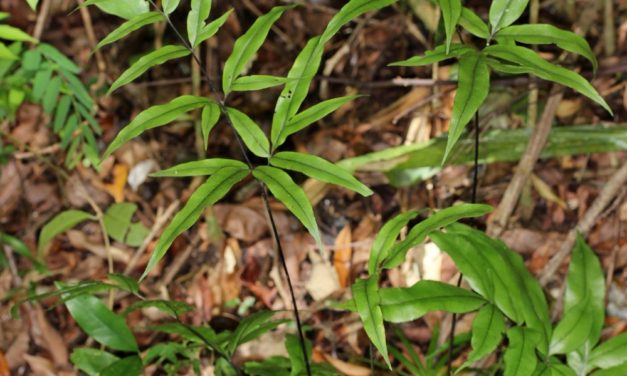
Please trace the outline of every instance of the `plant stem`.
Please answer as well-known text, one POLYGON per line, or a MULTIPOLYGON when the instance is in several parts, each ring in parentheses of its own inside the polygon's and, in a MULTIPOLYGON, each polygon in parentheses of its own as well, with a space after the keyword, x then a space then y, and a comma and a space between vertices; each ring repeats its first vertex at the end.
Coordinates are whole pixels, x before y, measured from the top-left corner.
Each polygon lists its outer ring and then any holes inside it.
MULTIPOLYGON (((280 240, 280 238, 269 203, 269 199, 266 187, 259 179, 255 178, 261 190, 264 206, 270 225, 273 238, 275 242, 283 270, 286 276, 291 297, 295 319, 299 336, 300 344, 306 369, 307 376, 312 376, 311 368, 307 353, 304 334, 296 301, 292 281, 287 266, 284 252, 280 240)), ((208 83, 212 94, 215 98, 220 110, 233 133, 246 164, 252 172, 254 166, 241 139, 228 115, 227 108, 225 103, 227 98, 223 94, 216 86, 200 60, 194 51, 193 46, 189 45, 185 39, 173 24, 168 16, 158 8, 153 0, 149 0, 152 6, 164 16, 168 24, 180 40, 183 45, 189 50, 193 59, 195 60, 208 83)))

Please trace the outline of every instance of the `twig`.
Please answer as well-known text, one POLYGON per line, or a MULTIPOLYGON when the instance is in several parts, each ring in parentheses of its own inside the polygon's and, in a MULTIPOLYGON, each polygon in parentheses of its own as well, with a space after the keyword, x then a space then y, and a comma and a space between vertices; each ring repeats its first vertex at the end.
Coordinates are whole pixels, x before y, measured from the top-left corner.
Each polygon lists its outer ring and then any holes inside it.
POLYGON ((491 236, 496 237, 500 236, 505 229, 512 213, 517 203, 523 188, 531 173, 547 141, 552 125, 555 114, 562 97, 561 91, 558 92, 558 87, 554 86, 552 90, 552 94, 548 100, 540 121, 534 129, 526 149, 517 167, 515 174, 507 188, 490 224, 489 222, 487 233, 491 236))
POLYGON ((84 4, 84 0, 77 0, 81 15, 84 25, 88 41, 92 50, 94 51, 96 58, 98 73, 99 73, 97 82, 92 86, 94 91, 98 89, 106 82, 106 63, 104 58, 101 52, 97 47, 97 39, 95 35, 93 25, 89 11, 88 7, 83 6, 84 4))
POLYGON ((33 37, 38 40, 41 38, 45 25, 48 15, 50 8, 51 0, 43 0, 39 12, 34 30, 33 37))
POLYGON ((570 231, 566 239, 558 251, 549 261, 546 265, 540 276, 540 282, 543 286, 547 285, 557 270, 565 259, 570 254, 576 239, 577 233, 581 233, 584 236, 591 230, 594 225, 597 218, 602 212, 607 205, 611 202, 618 192, 627 182, 627 163, 624 163, 621 167, 610 179, 604 186, 599 195, 580 221, 575 228, 570 231))

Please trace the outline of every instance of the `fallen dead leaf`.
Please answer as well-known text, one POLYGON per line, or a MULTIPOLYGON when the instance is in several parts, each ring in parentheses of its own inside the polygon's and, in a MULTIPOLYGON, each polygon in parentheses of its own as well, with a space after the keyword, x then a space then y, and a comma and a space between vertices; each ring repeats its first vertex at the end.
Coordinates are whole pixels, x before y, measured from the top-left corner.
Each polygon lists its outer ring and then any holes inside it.
POLYGON ((37 376, 55 376, 57 375, 54 369, 54 367, 51 361, 43 357, 26 354, 25 353, 24 358, 32 370, 32 375, 37 376))
POLYGON ((1 350, 0 353, 0 376, 10 376, 10 371, 8 363, 5 357, 4 358, 4 354, 1 350))
POLYGON ((62 368, 68 365, 68 358, 67 345, 57 330, 56 330, 51 326, 44 313, 42 308, 37 303, 32 305, 37 322, 38 334, 41 338, 45 348, 47 349, 51 356, 55 366, 62 368))
POLYGON ((124 188, 127 182, 129 171, 129 167, 125 164, 121 163, 115 165, 113 169, 113 180, 111 184, 104 184, 104 187, 108 193, 110 193, 114 199, 116 203, 124 202, 124 188))
MULTIPOLYGON (((78 249, 85 249, 102 258, 107 260, 107 251, 104 245, 90 242, 82 231, 75 230, 68 230, 67 235, 68 239, 72 246, 78 249)), ((129 262, 131 256, 128 251, 110 245, 109 250, 114 261, 126 264, 129 262)))
POLYGON ((315 301, 319 301, 329 296, 340 288, 338 277, 334 268, 316 252, 312 251, 309 254, 309 258, 312 264, 312 270, 310 278, 305 284, 305 288, 315 301))
POLYGON ((344 288, 348 285, 350 274, 350 270, 352 254, 351 241, 352 243, 351 229, 349 224, 346 224, 339 233, 335 241, 334 266, 337 273, 340 287, 344 288))
POLYGON ((30 340, 29 335, 27 329, 18 335, 16 339, 12 342, 5 354, 5 357, 10 369, 17 368, 25 363, 24 357, 28 350, 30 340))
POLYGON ((370 376, 372 371, 368 368, 343 361, 336 358, 330 355, 324 354, 323 355, 326 361, 330 364, 337 370, 344 375, 349 376, 370 376))

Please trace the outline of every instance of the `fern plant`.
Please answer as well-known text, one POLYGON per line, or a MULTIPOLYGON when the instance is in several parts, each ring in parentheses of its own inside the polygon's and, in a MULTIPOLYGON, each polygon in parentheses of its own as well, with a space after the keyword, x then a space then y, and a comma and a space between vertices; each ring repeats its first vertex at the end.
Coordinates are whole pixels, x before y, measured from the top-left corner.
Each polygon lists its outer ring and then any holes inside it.
MULTIPOLYGON (((45 113, 51 116, 50 128, 59 137, 61 149, 66 152, 65 167, 72 168, 82 161, 95 166, 99 162, 96 138, 101 134, 100 126, 94 117, 94 103, 88 91, 79 79, 80 68, 54 47, 48 44, 40 43, 22 30, 8 25, 0 24, 0 119, 14 120, 17 109, 26 101, 37 104, 41 104, 45 113), (32 49, 26 49, 24 43, 36 44, 32 49), (9 45, 4 44, 1 40, 10 41, 9 45)), ((8 18, 8 13, 0 13, 0 20, 8 18)))

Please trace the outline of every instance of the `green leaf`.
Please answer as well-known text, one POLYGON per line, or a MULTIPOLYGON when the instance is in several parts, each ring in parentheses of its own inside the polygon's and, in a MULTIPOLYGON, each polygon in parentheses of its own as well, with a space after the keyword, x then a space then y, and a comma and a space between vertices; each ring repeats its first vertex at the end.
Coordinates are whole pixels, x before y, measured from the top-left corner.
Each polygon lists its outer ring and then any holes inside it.
POLYGON ((42 229, 40 234, 37 248, 38 257, 42 257, 46 246, 54 237, 60 234, 82 222, 88 220, 95 220, 96 218, 89 213, 77 210, 68 210, 58 214, 47 223, 42 229))
POLYGON ((179 6, 180 0, 163 0, 162 2, 162 6, 163 12, 167 15, 168 15, 175 11, 178 6, 179 6))
POLYGON ((144 241, 150 232, 150 230, 140 221, 133 223, 129 226, 125 241, 126 244, 132 247, 137 247, 143 244, 144 241))
POLYGON ((462 11, 462 7, 461 0, 438 0, 444 21, 444 25, 446 37, 446 53, 448 53, 450 49, 452 38, 455 32, 457 24, 461 15, 462 11))
POLYGON ((462 44, 452 44, 447 53, 445 45, 441 45, 430 51, 425 52, 424 56, 417 56, 401 61, 388 64, 388 66, 399 66, 414 67, 428 65, 452 58, 456 58, 468 52, 474 51, 475 50, 462 44))
POLYGON ((53 126, 53 132, 59 132, 62 128, 66 121, 69 113, 72 102, 72 98, 67 95, 63 95, 59 101, 55 114, 53 126))
POLYGON ((457 91, 454 102, 446 149, 442 164, 449 158, 451 152, 461 135, 466 125, 471 121, 473 117, 487 97, 490 86, 490 74, 485 57, 482 53, 478 52, 464 54, 459 60, 459 78, 457 91))
POLYGON ((149 329, 165 333, 178 335, 187 340, 195 343, 205 345, 209 343, 211 348, 216 349, 223 353, 227 352, 223 348, 221 344, 228 341, 232 334, 228 331, 223 331, 218 336, 212 328, 208 326, 193 326, 184 324, 177 322, 173 322, 150 327, 149 329))
POLYGON ((321 238, 312 207, 305 193, 291 178, 288 174, 281 170, 270 166, 258 166, 253 171, 253 175, 267 185, 273 196, 284 204, 299 220, 304 225, 315 240, 320 249, 324 249, 321 238))
POLYGON ((387 321, 396 323, 412 321, 431 311, 444 311, 458 313, 463 313, 475 310, 482 306, 486 301, 482 297, 475 293, 461 288, 437 281, 422 280, 410 287, 406 288, 384 288, 379 290, 379 295, 380 299, 379 303, 383 314, 383 318, 387 321))
POLYGON ((507 331, 507 335, 509 343, 504 355, 505 367, 504 376, 510 376, 531 375, 536 367, 537 361, 537 357, 535 353, 535 348, 539 341, 540 337, 538 333, 531 329, 517 326, 512 328, 507 331))
POLYGON ((276 313, 272 311, 260 311, 248 316, 241 321, 234 332, 230 337, 227 349, 227 353, 232 355, 240 344, 248 342, 274 329, 279 325, 290 320, 270 320, 276 313))
POLYGON ((36 8, 39 2, 39 0, 26 0, 26 1, 30 7, 33 11, 36 11, 36 8))
POLYGON ((170 60, 187 56, 191 53, 185 46, 167 45, 145 55, 138 59, 134 64, 121 74, 111 86, 107 93, 109 95, 119 88, 130 83, 151 68, 162 64, 170 60))
POLYGON ((34 257, 29 248, 24 242, 16 237, 10 235, 0 231, 0 245, 4 244, 8 246, 16 253, 28 259, 39 272, 43 274, 47 273, 47 269, 45 265, 34 257))
POLYGON ((361 15, 367 12, 376 10, 392 4, 396 2, 396 0, 351 0, 346 3, 329 22, 325 30, 321 36, 321 43, 324 44, 330 40, 345 24, 355 19, 361 15))
POLYGON ((400 265, 403 261, 408 250, 413 247, 419 245, 429 233, 437 229, 448 225, 464 218, 480 217, 492 211, 492 207, 480 204, 464 204, 451 207, 438 211, 429 218, 417 224, 411 229, 404 240, 398 243, 390 249, 389 255, 383 263, 383 267, 389 269, 400 265))
POLYGON ((211 131, 218 122, 221 114, 220 107, 216 103, 212 102, 211 103, 203 107, 201 118, 201 131, 203 139, 203 143, 205 151, 207 150, 208 144, 209 135, 211 131))
POLYGON ((605 101, 588 81, 578 74, 572 71, 550 63, 542 58, 532 50, 520 46, 504 45, 494 45, 488 47, 483 50, 485 54, 517 64, 523 67, 528 68, 528 72, 546 80, 555 82, 571 88, 593 100, 604 108, 612 115, 611 109, 605 101))
POLYGON ((203 28, 204 28, 206 19, 208 18, 210 13, 212 2, 211 0, 191 0, 191 8, 188 14, 187 19, 187 28, 188 38, 190 45, 195 46, 198 35, 201 33, 203 28))
POLYGON ((37 40, 18 28, 4 24, 0 24, 0 39, 13 41, 32 42, 36 44, 37 40))
POLYGON ((492 30, 492 36, 501 29, 510 25, 520 17, 528 5, 529 0, 494 0, 491 5, 489 12, 489 19, 492 30))
POLYGON ((36 48, 47 58, 58 65, 65 70, 73 74, 79 74, 81 70, 75 63, 68 58, 62 53, 53 46, 45 43, 40 43, 36 48))
POLYGON ((114 203, 106 211, 103 218, 104 225, 109 236, 118 241, 124 243, 131 221, 133 215, 137 209, 137 205, 133 203, 114 203))
POLYGON ((605 369, 617 366, 625 362, 627 358, 627 333, 623 333, 619 335, 609 339, 595 348, 590 355, 588 360, 589 368, 592 369, 597 367, 605 369))
POLYGON ((117 273, 109 273, 108 278, 116 284, 121 289, 131 293, 135 295, 139 295, 139 286, 136 280, 130 277, 117 273))
POLYGON ((213 103, 210 99, 204 97, 192 96, 181 96, 164 105, 159 105, 151 107, 137 115, 127 126, 120 131, 108 147, 103 156, 102 160, 106 159, 110 155, 128 141, 140 135, 146 130, 165 125, 173 121, 183 114, 195 109, 213 103))
POLYGON ((125 22, 106 36, 106 37, 97 44, 96 49, 99 49, 106 45, 110 44, 125 37, 131 33, 145 26, 164 20, 163 14, 156 12, 146 13, 140 14, 125 22))
POLYGON ((237 78, 233 83, 230 89, 235 92, 242 91, 253 91, 260 90, 277 86, 282 85, 287 82, 287 78, 283 77, 274 76, 268 75, 254 75, 250 76, 246 76, 237 78))
POLYGON ((168 300, 142 300, 135 302, 129 306, 123 311, 122 315, 125 316, 134 311, 146 308, 155 308, 162 312, 175 317, 187 312, 193 311, 195 308, 183 302, 168 300))
POLYGON ((272 136, 273 141, 272 144, 274 149, 284 143, 288 136, 295 133, 316 122, 335 111, 345 104, 361 96, 345 96, 326 100, 310 107, 302 112, 297 114, 290 119, 280 133, 272 136))
POLYGON ((100 376, 117 376, 121 375, 128 376, 141 376, 143 367, 142 361, 140 357, 136 355, 123 358, 110 365, 106 368, 101 371, 100 376))
POLYGON ((588 299, 585 299, 577 305, 566 311, 563 318, 558 324, 552 334, 550 346, 550 354, 565 354, 576 350, 585 344, 591 334, 592 324, 595 320, 591 318, 591 311, 588 305, 588 299))
POLYGON ((380 306, 380 302, 378 282, 378 276, 373 276, 368 279, 358 279, 352 286, 352 293, 358 313, 360 317, 365 331, 372 342, 381 354, 388 367, 392 369, 390 362, 389 362, 382 310, 380 306))
POLYGON ((475 362, 494 352, 501 341, 505 328, 505 323, 503 315, 499 309, 494 304, 488 304, 481 308, 473 321, 472 328, 472 336, 471 340, 472 350, 467 359, 460 369, 470 366, 475 362))
POLYGON ((604 369, 596 371, 590 375, 593 376, 624 376, 627 372, 627 360, 619 365, 614 367, 604 369))
POLYGON ((496 71, 500 73, 508 74, 512 75, 525 74, 531 73, 529 69, 525 67, 517 65, 505 64, 498 60, 491 58, 486 59, 489 67, 496 71))
POLYGON ((527 24, 525 25, 516 25, 507 27, 501 30, 496 34, 495 38, 503 37, 511 39, 521 43, 530 44, 555 44, 559 47, 567 51, 578 54, 583 56, 591 62, 595 71, 598 69, 598 63, 594 54, 587 41, 579 35, 569 31, 563 30, 549 24, 527 24))
POLYGON ((206 25, 199 34, 196 39, 196 43, 192 46, 195 48, 203 42, 208 39, 215 35, 220 28, 227 20, 229 16, 234 10, 230 9, 222 15, 222 16, 206 25))
POLYGON ((462 10, 460 19, 459 20, 459 24, 467 31, 472 34, 476 36, 484 39, 488 39, 490 35, 488 26, 475 12, 468 8, 464 7, 462 10))
POLYGON ((104 12, 125 19, 131 19, 141 14, 146 13, 149 11, 148 3, 144 0, 88 0, 84 2, 83 6, 95 5, 104 12))
POLYGON ((11 51, 5 44, 0 42, 0 59, 9 60, 17 60, 18 56, 11 51))
POLYGON ((191 227, 198 219, 206 207, 213 204, 223 197, 234 185, 248 175, 248 169, 230 167, 226 167, 219 170, 196 189, 182 209, 176 214, 171 222, 165 229, 156 245, 148 264, 140 279, 142 281, 163 257, 176 237, 191 227))
POLYGON ((270 146, 267 138, 264 133, 258 125, 244 113, 234 108, 228 107, 227 112, 230 120, 237 132, 251 152, 260 157, 268 157, 270 154, 270 146))
MULTIPOLYGON (((306 363, 304 358, 300 340, 298 335, 288 334, 287 333, 285 341, 285 346, 289 356, 291 365, 290 376, 298 376, 303 374, 306 370, 306 363)), ((312 351, 312 345, 310 341, 306 340, 305 341, 306 350, 308 359, 312 358, 311 357, 312 351)))
POLYGON ((138 352, 138 347, 134 337, 123 317, 117 315, 110 310, 99 298, 89 295, 81 295, 65 302, 65 304, 73 318, 84 331, 97 342, 102 344, 115 350, 131 352, 138 352))
POLYGON ((325 182, 338 185, 359 193, 363 196, 368 196, 373 193, 370 189, 353 177, 351 173, 340 167, 322 158, 309 154, 293 152, 281 152, 274 155, 270 160, 270 164, 276 167, 296 171, 304 174, 312 178, 325 182))
POLYGON ((71 353, 70 359, 75 366, 89 376, 99 376, 104 369, 118 360, 118 357, 108 352, 101 350, 90 348, 77 348, 71 353))
POLYGON ((390 249, 398 237, 401 231, 407 224, 410 221, 418 215, 418 211, 409 211, 411 212, 402 213, 387 221, 377 234, 372 245, 368 265, 368 272, 371 276, 377 273, 381 263, 384 260, 388 257, 390 249))
POLYGON ((225 63, 223 73, 223 91, 226 96, 232 91, 232 86, 235 81, 243 71, 252 58, 263 44, 272 26, 290 6, 279 6, 271 9, 268 13, 259 17, 243 35, 236 40, 231 54, 225 63))
POLYGON ((231 159, 215 158, 207 159, 183 163, 167 169, 153 173, 149 176, 156 177, 179 177, 202 176, 206 176, 214 174, 223 168, 229 167, 242 169, 246 169, 247 165, 243 162, 231 159))
POLYGON ((42 99, 42 103, 44 111, 49 114, 53 111, 57 103, 57 100, 61 89, 62 83, 61 78, 57 76, 53 78, 48 84, 42 99))

